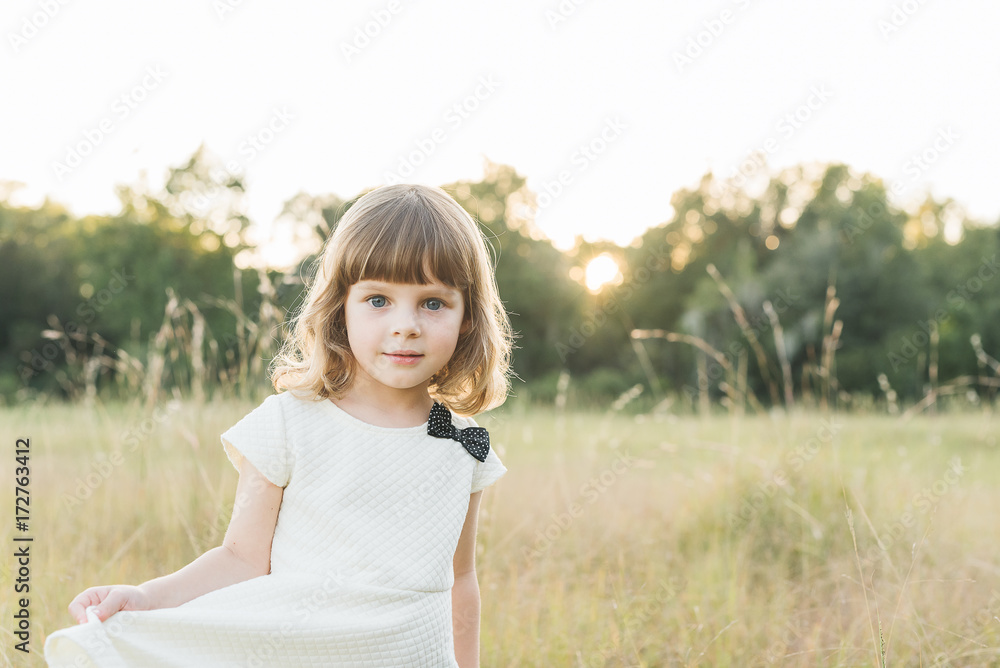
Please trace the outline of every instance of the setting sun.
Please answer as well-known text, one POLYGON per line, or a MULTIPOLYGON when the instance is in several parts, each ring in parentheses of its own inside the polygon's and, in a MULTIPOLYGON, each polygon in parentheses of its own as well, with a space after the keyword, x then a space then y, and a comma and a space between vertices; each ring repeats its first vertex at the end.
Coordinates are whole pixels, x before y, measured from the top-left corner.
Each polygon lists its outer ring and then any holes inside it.
POLYGON ((587 264, 585 272, 585 283, 588 289, 595 292, 600 290, 603 286, 616 280, 620 275, 618 264, 615 261, 610 255, 604 254, 593 259, 587 264))

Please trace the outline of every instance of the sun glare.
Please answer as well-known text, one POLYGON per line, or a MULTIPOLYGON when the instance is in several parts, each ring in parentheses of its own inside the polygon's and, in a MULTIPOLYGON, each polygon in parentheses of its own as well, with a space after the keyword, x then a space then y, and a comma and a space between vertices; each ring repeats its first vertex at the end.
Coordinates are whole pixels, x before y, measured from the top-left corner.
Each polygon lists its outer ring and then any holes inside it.
POLYGON ((603 286, 613 282, 620 277, 618 265, 610 255, 604 254, 593 259, 587 264, 585 272, 585 283, 588 289, 594 292, 599 291, 603 286))

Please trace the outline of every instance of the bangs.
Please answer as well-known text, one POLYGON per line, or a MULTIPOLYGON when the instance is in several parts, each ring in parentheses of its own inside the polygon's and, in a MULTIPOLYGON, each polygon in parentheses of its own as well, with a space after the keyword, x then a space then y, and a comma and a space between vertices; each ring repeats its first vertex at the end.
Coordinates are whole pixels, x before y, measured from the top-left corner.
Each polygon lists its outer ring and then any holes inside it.
POLYGON ((343 260, 339 264, 338 278, 346 287, 363 280, 377 280, 395 283, 428 284, 435 279, 454 288, 463 289, 471 284, 474 276, 474 254, 466 237, 447 211, 435 211, 433 205, 412 193, 412 197, 401 198, 363 216, 350 225, 339 242, 343 260))

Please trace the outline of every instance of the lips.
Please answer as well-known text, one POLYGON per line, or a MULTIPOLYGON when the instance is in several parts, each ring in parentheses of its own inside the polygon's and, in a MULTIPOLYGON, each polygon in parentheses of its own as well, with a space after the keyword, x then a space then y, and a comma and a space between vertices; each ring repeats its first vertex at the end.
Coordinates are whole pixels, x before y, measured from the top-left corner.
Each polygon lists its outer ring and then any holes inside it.
POLYGON ((423 358, 423 355, 411 350, 402 350, 385 353, 385 357, 392 363, 398 365, 410 366, 415 365, 423 358))

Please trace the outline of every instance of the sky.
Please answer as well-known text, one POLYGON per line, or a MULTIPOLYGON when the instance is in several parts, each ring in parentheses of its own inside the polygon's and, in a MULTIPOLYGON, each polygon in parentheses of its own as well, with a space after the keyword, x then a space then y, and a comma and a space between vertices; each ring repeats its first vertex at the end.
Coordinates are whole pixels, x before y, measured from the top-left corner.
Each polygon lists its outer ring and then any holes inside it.
POLYGON ((25 184, 10 196, 15 204, 35 205, 47 195, 77 214, 117 212, 116 183, 162 186, 168 167, 183 164, 202 143, 248 183, 249 214, 281 258, 280 225, 273 225, 284 201, 301 191, 350 197, 381 184, 404 181, 436 185, 482 178, 485 160, 513 166, 539 196, 536 224, 560 249, 570 247, 576 235, 627 244, 646 229, 671 219, 671 193, 695 185, 708 170, 728 179, 764 155, 771 171, 813 161, 842 162, 885 179, 898 206, 910 206, 926 194, 956 199, 978 221, 1000 220, 998 99, 1000 2, 847 0, 831 3, 754 0, 679 2, 571 0, 485 2, 405 0, 348 3, 241 0, 178 0, 165 4, 115 0, 7 0, 0 11, 0 77, 7 103, 0 105, 0 180, 25 184))

